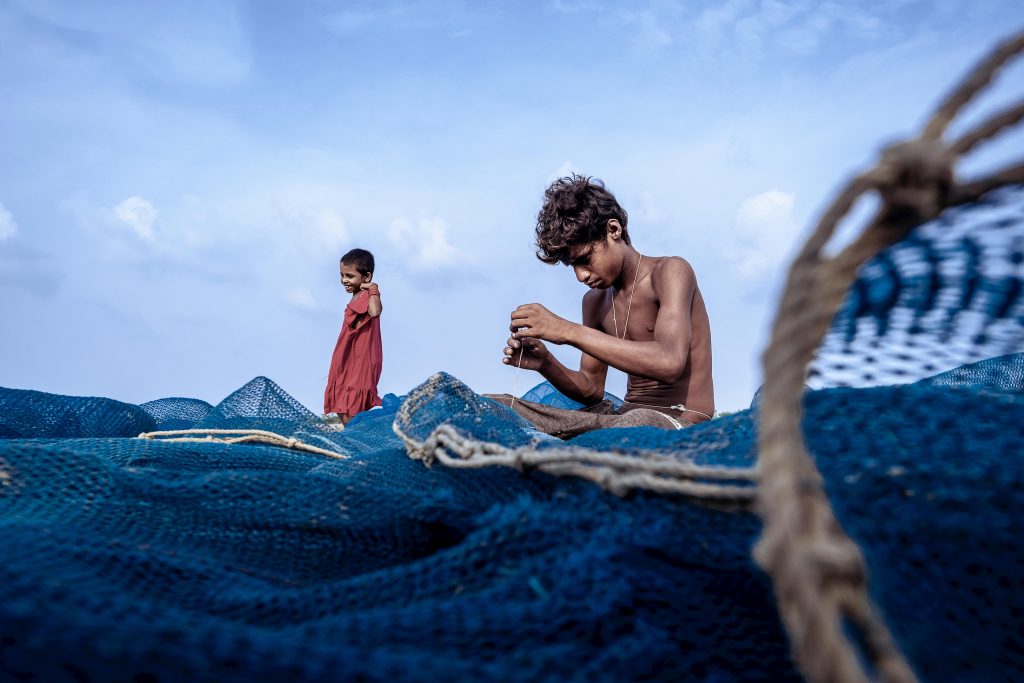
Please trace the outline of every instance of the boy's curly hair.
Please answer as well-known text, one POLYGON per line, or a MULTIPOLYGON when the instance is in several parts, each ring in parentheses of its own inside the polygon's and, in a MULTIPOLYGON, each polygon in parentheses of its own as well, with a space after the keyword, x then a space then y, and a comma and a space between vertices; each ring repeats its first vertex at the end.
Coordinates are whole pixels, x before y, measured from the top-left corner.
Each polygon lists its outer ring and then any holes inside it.
POLYGON ((360 248, 355 248, 346 253, 340 260, 341 264, 355 267, 360 274, 366 275, 374 272, 375 264, 374 257, 371 252, 360 248))
POLYGON ((628 215, 600 180, 574 173, 554 181, 545 191, 544 203, 538 214, 535 232, 538 258, 548 264, 561 263, 568 266, 571 247, 604 239, 607 234, 607 222, 614 218, 622 225, 622 237, 626 244, 631 244, 627 229, 628 215))

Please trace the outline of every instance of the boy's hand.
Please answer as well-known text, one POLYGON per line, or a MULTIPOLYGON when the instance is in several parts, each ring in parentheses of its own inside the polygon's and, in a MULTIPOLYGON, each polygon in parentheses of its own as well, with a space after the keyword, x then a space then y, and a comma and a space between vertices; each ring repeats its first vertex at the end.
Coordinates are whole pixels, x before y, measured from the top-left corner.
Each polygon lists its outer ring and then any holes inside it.
POLYGON ((367 283, 365 282, 360 284, 360 289, 369 291, 370 296, 379 296, 379 289, 377 283, 367 283))
POLYGON ((518 307, 511 315, 510 329, 513 333, 513 338, 529 337, 536 339, 542 339, 557 344, 563 344, 567 342, 572 328, 572 323, 552 313, 541 304, 526 304, 518 307))
POLYGON ((540 371, 549 358, 550 353, 544 344, 539 340, 530 338, 509 338, 506 343, 502 362, 507 365, 535 371, 540 371), (523 350, 521 358, 519 349, 523 350))

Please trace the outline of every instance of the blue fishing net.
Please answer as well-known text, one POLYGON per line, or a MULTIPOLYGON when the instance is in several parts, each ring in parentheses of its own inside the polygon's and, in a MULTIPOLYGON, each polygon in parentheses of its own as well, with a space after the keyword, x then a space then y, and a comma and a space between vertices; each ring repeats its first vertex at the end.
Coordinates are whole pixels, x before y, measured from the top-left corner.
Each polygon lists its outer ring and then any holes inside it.
MULTIPOLYGON (((557 390, 550 382, 545 381, 538 384, 522 395, 523 400, 569 410, 584 408, 583 404, 568 397, 557 390)), ((609 392, 605 392, 603 400, 609 401, 617 409, 622 403, 622 399, 609 392)))
POLYGON ((986 200, 945 212, 941 218, 916 229, 906 239, 883 251, 864 265, 835 318, 811 368, 808 383, 815 388, 842 386, 864 387, 908 382, 978 361, 1024 350, 1024 213, 1024 187, 1013 186, 992 194, 986 200))
MULTIPOLYGON (((477 443, 544 451, 568 445, 539 433, 508 409, 477 394, 455 378, 440 373, 405 397, 386 396, 383 407, 359 415, 343 430, 324 422, 267 378, 256 378, 215 406, 196 399, 172 398, 141 404, 0 388, 0 681, 254 681, 621 680, 798 681, 769 582, 749 555, 761 527, 754 513, 641 492, 620 498, 584 480, 507 467, 459 469, 412 460, 401 437, 422 441, 443 424, 477 443), (136 438, 141 431, 188 429, 268 429, 345 459, 266 445, 153 441, 136 438)), ((1024 464, 1024 371, 1020 241, 1004 224, 1019 219, 1019 198, 970 214, 960 214, 950 226, 926 226, 864 267, 819 356, 805 396, 804 436, 841 524, 864 551, 873 597, 916 673, 925 681, 1024 680, 1024 464), (978 230, 957 233, 966 219, 978 230)), ((596 431, 573 438, 568 446, 638 457, 653 453, 740 470, 755 464, 756 408, 677 431, 630 427, 596 431)))
MULTIPOLYGON (((377 409, 337 433, 323 428, 271 381, 259 377, 195 422, 209 427, 275 427, 351 456, 340 460, 268 446, 157 442, 124 437, 158 423, 184 425, 186 416, 152 418, 141 408, 92 400, 0 389, 0 421, 10 438, 0 441, 0 671, 8 680, 439 680, 796 680, 768 581, 749 558, 760 525, 752 513, 720 510, 647 494, 619 498, 583 481, 506 468, 458 470, 411 461, 393 430, 394 410, 377 409), (90 420, 65 420, 59 435, 51 418, 79 407, 90 420), (10 410, 29 398, 40 420, 33 422, 29 410, 10 410)), ((992 365, 1021 368, 1019 355, 991 362, 982 375, 998 380, 983 387, 926 382, 893 387, 812 391, 806 397, 805 432, 843 526, 866 551, 874 596, 923 680, 1012 680, 1024 673, 1022 510, 1024 477, 1020 454, 1024 407, 1021 383, 1009 387, 992 365)), ((742 467, 753 464, 755 424, 748 410, 681 431, 640 428, 604 430, 574 438, 573 445, 629 453, 645 450, 685 455, 700 463, 742 467)), ((442 374, 408 429, 420 437, 444 421, 483 441, 556 448, 564 442, 540 437, 511 412, 442 374)))

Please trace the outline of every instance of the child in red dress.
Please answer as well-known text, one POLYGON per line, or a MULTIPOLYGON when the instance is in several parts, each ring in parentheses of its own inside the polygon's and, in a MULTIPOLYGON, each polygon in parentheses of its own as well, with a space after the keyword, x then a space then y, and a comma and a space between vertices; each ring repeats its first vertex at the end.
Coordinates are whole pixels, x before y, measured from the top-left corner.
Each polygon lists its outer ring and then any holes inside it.
POLYGON ((382 404, 377 392, 377 386, 382 370, 382 346, 379 316, 383 312, 378 286, 371 282, 374 268, 374 257, 368 250, 354 248, 340 259, 340 274, 342 285, 352 296, 345 310, 344 321, 332 358, 324 400, 324 414, 337 413, 344 426, 358 413, 382 404))

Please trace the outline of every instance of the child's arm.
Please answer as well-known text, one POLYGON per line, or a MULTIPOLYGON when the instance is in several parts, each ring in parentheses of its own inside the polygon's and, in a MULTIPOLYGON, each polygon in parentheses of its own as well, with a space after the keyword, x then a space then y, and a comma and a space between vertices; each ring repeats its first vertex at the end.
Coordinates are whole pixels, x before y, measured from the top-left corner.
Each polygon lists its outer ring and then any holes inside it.
POLYGON ((360 288, 369 291, 368 314, 371 318, 379 317, 382 312, 382 305, 378 285, 375 283, 361 283, 360 288))
POLYGON ((660 299, 659 311, 656 319, 653 341, 635 341, 619 339, 592 326, 580 325, 558 317, 539 304, 530 304, 519 307, 512 315, 513 338, 526 337, 545 340, 558 344, 569 344, 581 350, 583 354, 627 373, 668 384, 676 383, 685 371, 690 340, 690 310, 696 287, 696 279, 691 267, 681 259, 666 259, 665 267, 657 268, 652 275, 652 283, 660 299))
POLYGON ((600 401, 604 395, 604 389, 607 372, 607 365, 585 354, 581 359, 580 371, 571 370, 558 361, 540 340, 522 337, 518 339, 509 339, 505 351, 504 363, 508 365, 537 371, 561 393, 572 399, 589 406, 600 401), (524 348, 521 366, 519 348, 524 348))
MULTIPOLYGON (((578 371, 571 370, 558 361, 540 340, 528 337, 517 337, 513 334, 506 344, 504 363, 514 366, 519 366, 520 360, 519 348, 524 348, 521 367, 538 371, 560 392, 570 398, 588 406, 596 403, 603 399, 608 365, 585 353, 581 355, 580 367, 578 371)), ((583 306, 583 327, 597 327, 600 309, 595 300, 584 297, 583 306)), ((510 327, 514 334, 518 329, 514 321, 510 327)))

